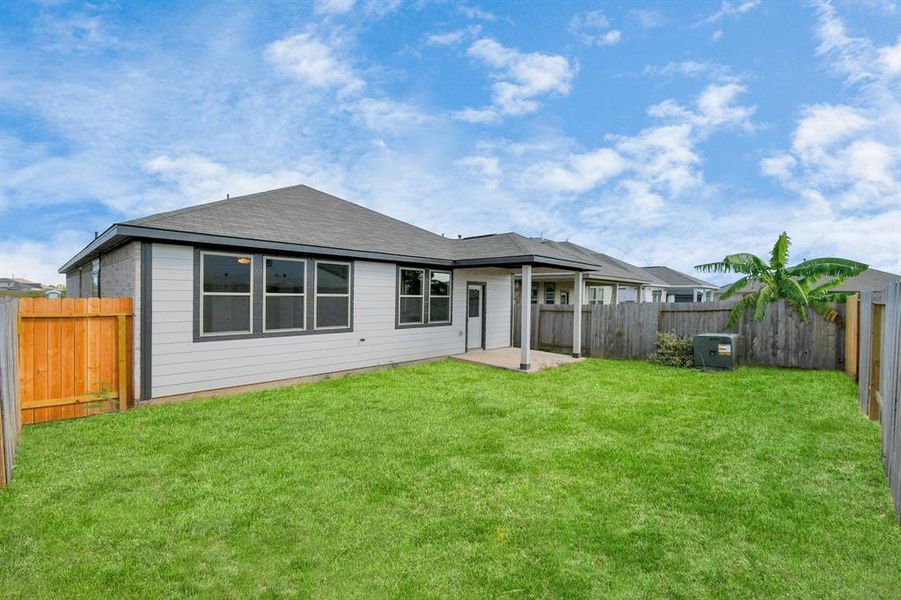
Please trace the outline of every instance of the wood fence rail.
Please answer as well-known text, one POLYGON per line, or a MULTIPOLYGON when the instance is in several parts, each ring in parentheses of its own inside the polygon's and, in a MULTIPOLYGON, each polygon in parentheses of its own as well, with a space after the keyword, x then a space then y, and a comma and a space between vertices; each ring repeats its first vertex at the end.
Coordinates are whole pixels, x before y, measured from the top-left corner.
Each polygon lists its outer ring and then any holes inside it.
POLYGON ((29 298, 20 300, 18 320, 20 357, 19 394, 22 424, 80 417, 117 408, 126 409, 131 396, 132 302, 130 298, 107 298, 57 299, 29 298))
POLYGON ((0 298, 0 488, 4 487, 11 478, 21 424, 17 389, 18 345, 17 324, 18 298, 0 298))
MULTIPOLYGON (((700 333, 727 331, 725 325, 734 301, 699 303, 632 303, 613 305, 582 306, 582 347, 584 355, 605 358, 647 359, 655 352, 657 332, 674 332, 685 337, 700 333)), ((747 313, 731 331, 739 334, 739 359, 742 364, 819 369, 840 369, 844 367, 844 328, 834 323, 828 322, 808 310, 808 323, 804 324, 783 301, 772 305, 763 321, 753 321, 747 313)), ((563 353, 571 352, 573 307, 569 305, 532 305, 531 348, 563 353)), ((514 309, 514 345, 518 346, 520 336, 519 317, 521 309, 517 304, 514 309)), ((835 305, 840 315, 844 316, 844 305, 835 305)))

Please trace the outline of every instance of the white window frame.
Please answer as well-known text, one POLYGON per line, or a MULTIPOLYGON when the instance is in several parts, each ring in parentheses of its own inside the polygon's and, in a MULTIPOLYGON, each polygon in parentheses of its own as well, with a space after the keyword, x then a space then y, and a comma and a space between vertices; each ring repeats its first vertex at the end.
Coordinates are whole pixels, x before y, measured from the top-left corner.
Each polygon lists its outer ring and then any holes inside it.
MULTIPOLYGON (((435 270, 428 270, 428 277, 429 292, 428 321, 429 324, 446 324, 451 323, 453 317, 452 312, 453 278, 453 272, 449 271, 435 270), (448 303, 448 320, 432 320, 431 315, 431 298, 446 298, 448 303), (432 295, 431 290, 431 278, 435 273, 445 274, 449 276, 448 285, 448 295, 432 295)), ((423 288, 423 293, 426 291, 423 288)))
POLYGON ((425 286, 430 284, 430 279, 426 279, 427 271, 425 268, 408 267, 399 267, 398 276, 398 285, 397 322, 401 327, 423 325, 427 323, 426 319, 427 311, 425 304, 426 290, 425 286), (402 275, 403 271, 417 271, 422 273, 422 288, 420 295, 405 294, 401 294, 402 288, 402 275), (404 298, 419 298, 421 301, 421 306, 420 321, 401 322, 401 300, 404 298))
POLYGON ((302 331, 306 331, 308 323, 308 312, 306 302, 309 277, 307 270, 309 261, 305 258, 299 258, 263 255, 262 260, 263 260, 262 269, 262 280, 263 303, 262 330, 263 333, 272 333, 302 331), (266 259, 300 262, 304 265, 303 293, 270 293, 266 291, 266 259), (266 329, 267 303, 267 298, 271 296, 274 297, 301 297, 304 304, 304 320, 302 328, 288 328, 266 329))
POLYGON ((313 318, 315 331, 340 330, 351 330, 352 313, 353 266, 351 262, 331 260, 317 260, 313 260, 315 277, 313 295, 314 295, 313 318), (320 294, 318 291, 318 266, 321 264, 330 264, 347 266, 348 270, 347 293, 343 294, 332 294, 326 293, 320 294), (346 324, 342 325, 320 327, 318 323, 318 299, 321 297, 336 297, 348 299, 348 308, 346 324))
POLYGON ((605 305, 605 286, 588 286, 588 290, 587 299, 588 305, 605 305), (594 297, 592 297, 595 291, 599 292, 599 298, 598 294, 594 294, 594 297))
POLYGON ((201 250, 200 255, 200 280, 199 325, 199 337, 216 337, 240 335, 252 335, 254 330, 253 313, 254 266, 254 254, 209 251, 201 250), (249 268, 250 274, 249 291, 245 293, 231 292, 205 292, 204 285, 205 255, 227 256, 237 258, 246 257, 250 259, 249 268), (246 296, 249 300, 249 329, 223 332, 204 332, 204 300, 205 296, 214 296, 235 297, 246 296))

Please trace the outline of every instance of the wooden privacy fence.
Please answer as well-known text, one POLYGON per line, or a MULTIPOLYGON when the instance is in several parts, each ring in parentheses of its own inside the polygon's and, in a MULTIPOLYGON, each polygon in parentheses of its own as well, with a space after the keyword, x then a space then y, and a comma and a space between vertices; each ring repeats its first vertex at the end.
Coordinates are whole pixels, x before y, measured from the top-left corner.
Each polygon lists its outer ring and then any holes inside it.
POLYGON ((881 453, 899 522, 901 524, 901 281, 888 285, 882 292, 864 292, 853 306, 859 309, 859 330, 854 343, 849 345, 849 349, 855 353, 861 410, 871 419, 881 421, 881 453))
MULTIPOLYGON (((734 301, 698 303, 636 303, 582 306, 582 350, 585 355, 604 358, 648 359, 655 351, 657 332, 675 332, 686 337, 701 333, 727 331, 725 325, 734 301)), ((803 324, 785 303, 772 305, 763 321, 753 321, 747 313, 731 331, 739 334, 739 359, 741 364, 819 369, 841 369, 844 365, 844 331, 841 326, 826 321, 808 309, 808 324, 803 324)), ((573 307, 569 305, 532 305, 531 348, 564 353, 571 353, 573 307)), ((521 306, 514 307, 514 344, 519 345, 521 306)), ((840 315, 844 314, 844 305, 836 305, 840 315)))
POLYGON ((4 487, 10 480, 15 459, 15 454, 21 425, 18 400, 17 385, 18 381, 17 374, 18 356, 17 315, 18 300, 14 298, 0 298, 0 488, 4 487))
POLYGON ((19 395, 22 424, 80 417, 117 408, 125 409, 131 396, 132 332, 132 298, 109 298, 57 299, 29 298, 19 300, 19 395))

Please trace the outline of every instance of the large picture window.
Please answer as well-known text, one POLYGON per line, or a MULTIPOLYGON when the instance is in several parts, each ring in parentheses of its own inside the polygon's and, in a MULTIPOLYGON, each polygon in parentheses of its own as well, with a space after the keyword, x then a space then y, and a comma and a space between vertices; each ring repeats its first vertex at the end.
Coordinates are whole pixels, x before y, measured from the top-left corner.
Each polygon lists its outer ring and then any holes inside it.
POLYGON ((194 253, 194 342, 246 338, 326 334, 353 330, 352 300, 354 270, 353 262, 297 256, 279 256, 223 250, 204 250, 197 248, 194 253))
POLYGON ((252 307, 251 299, 253 258, 249 255, 204 252, 201 256, 201 270, 200 311, 201 335, 219 335, 251 333, 252 307))
POLYGON ((448 271, 411 267, 398 267, 396 306, 398 327, 410 327, 434 325, 450 325, 452 320, 452 273, 448 271))
POLYGON ((316 261, 315 325, 316 330, 329 329, 350 328, 351 268, 350 263, 322 261, 316 261))
POLYGON ((276 331, 301 330, 306 329, 306 308, 305 279, 306 263, 305 259, 276 258, 266 257, 264 261, 264 306, 263 331, 276 331))

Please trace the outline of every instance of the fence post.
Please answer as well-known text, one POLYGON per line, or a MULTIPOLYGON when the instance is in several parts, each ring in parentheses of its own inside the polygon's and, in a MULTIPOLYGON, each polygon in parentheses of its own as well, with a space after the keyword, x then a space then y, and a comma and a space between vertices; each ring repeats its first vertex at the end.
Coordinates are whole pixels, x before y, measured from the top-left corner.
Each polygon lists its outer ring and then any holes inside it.
POLYGON ((119 410, 123 411, 127 409, 128 400, 127 396, 128 382, 127 355, 126 335, 127 331, 125 315, 120 314, 117 318, 118 324, 118 378, 119 410))

